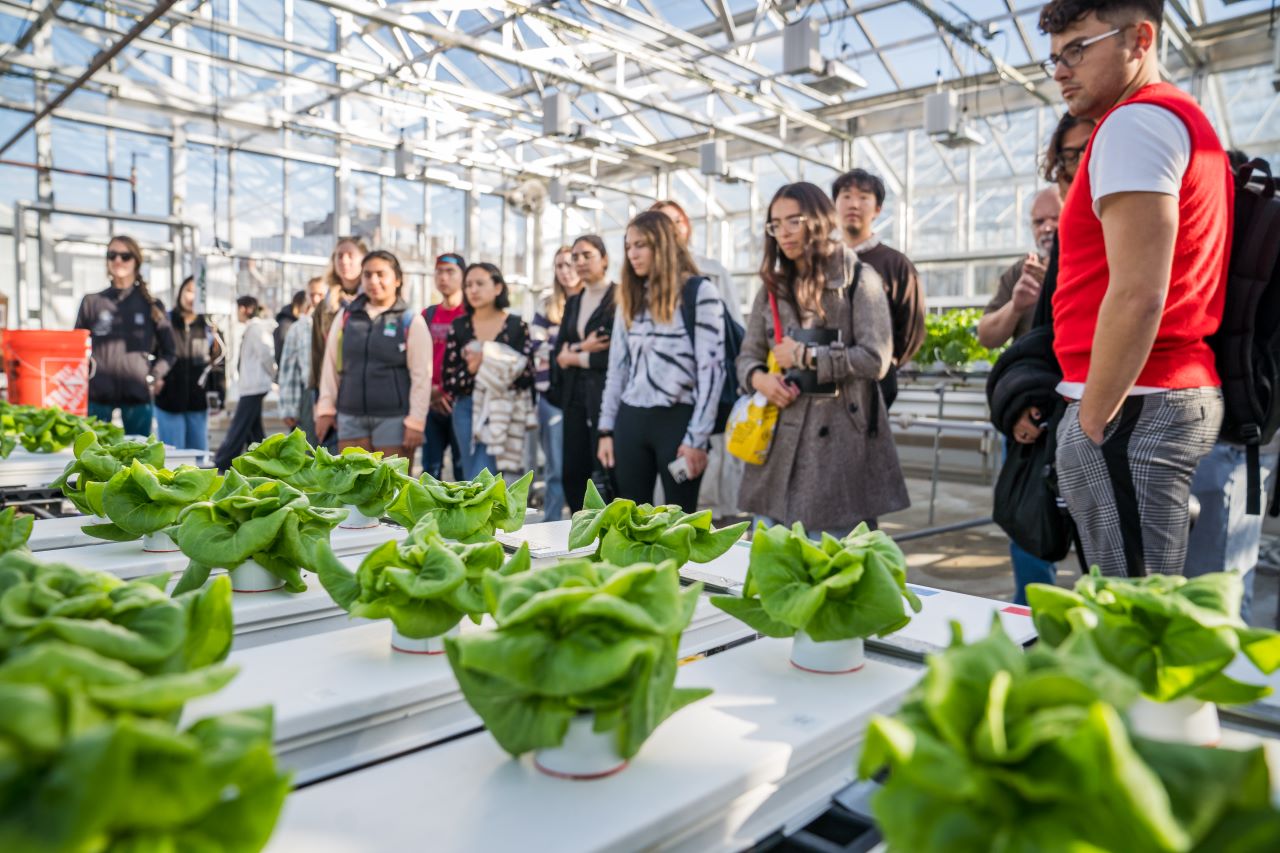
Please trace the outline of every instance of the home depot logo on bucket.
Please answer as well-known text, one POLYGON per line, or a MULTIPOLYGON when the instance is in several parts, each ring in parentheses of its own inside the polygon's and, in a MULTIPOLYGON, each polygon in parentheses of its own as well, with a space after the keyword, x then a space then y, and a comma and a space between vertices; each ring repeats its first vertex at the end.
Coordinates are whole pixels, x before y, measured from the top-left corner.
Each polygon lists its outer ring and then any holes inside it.
POLYGON ((42 407, 56 406, 72 414, 86 415, 91 346, 88 330, 78 329, 65 331, 31 330, 5 330, 2 340, 5 369, 9 376, 9 402, 42 407))

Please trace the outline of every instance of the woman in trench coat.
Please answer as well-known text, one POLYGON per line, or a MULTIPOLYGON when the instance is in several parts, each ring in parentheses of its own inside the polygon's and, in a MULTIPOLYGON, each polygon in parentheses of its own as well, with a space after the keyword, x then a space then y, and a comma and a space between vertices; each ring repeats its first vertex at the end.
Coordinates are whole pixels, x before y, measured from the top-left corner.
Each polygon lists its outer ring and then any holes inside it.
POLYGON ((824 531, 841 538, 863 520, 874 525, 878 516, 909 507, 908 495, 877 382, 889 368, 892 352, 892 330, 887 298, 879 276, 838 240, 838 224, 833 204, 818 186, 805 182, 783 186, 769 203, 762 276, 764 284, 757 293, 736 367, 741 387, 762 393, 781 410, 769 454, 764 465, 746 465, 738 505, 767 524, 800 522, 815 539, 824 531), (784 373, 768 373, 767 360, 771 349, 784 373))

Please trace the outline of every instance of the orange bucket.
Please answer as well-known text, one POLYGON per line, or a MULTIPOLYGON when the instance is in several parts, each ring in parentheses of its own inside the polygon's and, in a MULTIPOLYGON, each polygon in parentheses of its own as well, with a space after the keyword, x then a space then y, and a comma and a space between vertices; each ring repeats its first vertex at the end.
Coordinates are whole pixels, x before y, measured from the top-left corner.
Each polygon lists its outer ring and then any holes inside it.
POLYGON ((5 330, 1 339, 4 364, 8 379, 9 402, 40 407, 56 406, 69 413, 83 415, 87 413, 89 370, 91 346, 89 329, 70 330, 5 330))

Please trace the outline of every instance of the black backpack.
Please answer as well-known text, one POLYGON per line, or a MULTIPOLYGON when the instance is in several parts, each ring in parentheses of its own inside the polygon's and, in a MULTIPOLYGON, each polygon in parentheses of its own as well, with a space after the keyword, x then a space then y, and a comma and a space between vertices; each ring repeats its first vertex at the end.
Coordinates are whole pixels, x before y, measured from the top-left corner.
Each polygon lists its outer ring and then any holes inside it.
MULTIPOLYGON (((725 379, 720 396, 715 423, 712 434, 724 434, 728 418, 739 395, 736 368, 736 360, 740 352, 745 333, 744 328, 734 320, 726 309, 723 313, 725 348, 724 357, 725 379)), ((681 309, 684 324, 696 357, 696 310, 698 289, 706 277, 695 276, 688 279, 683 286, 681 309)))
MULTIPOLYGON (((1272 440, 1280 426, 1280 219, 1280 201, 1268 164, 1259 158, 1240 167, 1235 177, 1236 187, 1232 244, 1222 321, 1219 330, 1209 339, 1222 383, 1225 410, 1221 438, 1247 447, 1248 515, 1259 515, 1261 510, 1259 448, 1272 440), (1262 180, 1252 180, 1258 172, 1262 180)), ((1270 515, 1280 515, 1280 501, 1272 500, 1270 515)))

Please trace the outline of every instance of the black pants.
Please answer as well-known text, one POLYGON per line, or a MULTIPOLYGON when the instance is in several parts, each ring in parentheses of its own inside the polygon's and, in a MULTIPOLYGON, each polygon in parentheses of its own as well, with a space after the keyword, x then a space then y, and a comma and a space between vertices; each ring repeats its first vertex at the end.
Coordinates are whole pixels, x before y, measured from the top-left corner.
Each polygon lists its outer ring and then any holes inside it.
POLYGON ((580 382, 563 407, 563 449, 562 484, 566 503, 572 513, 581 511, 588 481, 599 464, 597 460, 597 424, 598 412, 589 411, 589 404, 585 394, 580 393, 580 382))
POLYGON ((428 414, 426 425, 425 440, 422 449, 423 469, 438 480, 443 479, 443 465, 445 449, 449 449, 451 453, 451 480, 462 480, 462 473, 459 461, 461 455, 451 415, 441 413, 431 408, 428 414))
POLYGON ((666 504, 677 504, 687 513, 696 512, 701 477, 676 484, 667 466, 674 461, 693 412, 691 404, 659 408, 637 408, 621 404, 614 429, 615 474, 619 496, 641 503, 653 503, 655 478, 661 476, 666 504))
POLYGON ((225 437, 214 458, 214 463, 218 470, 225 472, 230 466, 232 460, 246 450, 249 444, 262 441, 265 437, 261 416, 264 394, 241 396, 237 404, 229 427, 225 437))

